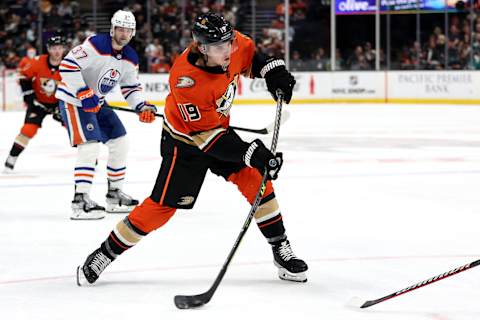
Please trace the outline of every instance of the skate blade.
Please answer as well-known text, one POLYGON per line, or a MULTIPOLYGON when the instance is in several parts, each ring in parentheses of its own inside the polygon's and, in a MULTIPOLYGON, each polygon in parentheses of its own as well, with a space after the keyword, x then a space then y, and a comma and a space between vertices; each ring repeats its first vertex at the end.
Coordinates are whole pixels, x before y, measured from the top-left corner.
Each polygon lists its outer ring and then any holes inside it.
POLYGON ((102 210, 94 210, 96 211, 84 212, 76 212, 74 211, 70 217, 71 220, 99 220, 105 218, 105 212, 102 210))
POLYGON ((78 267, 77 265, 76 276, 76 280, 77 286, 81 287, 90 285, 86 278, 85 277, 82 270, 80 264, 78 267))
POLYGON ((131 212, 136 206, 136 205, 129 206, 123 205, 111 204, 107 204, 106 212, 110 214, 126 214, 131 212))
POLYGON ((278 270, 278 275, 281 280, 283 280, 295 282, 299 282, 303 283, 307 282, 306 272, 294 273, 292 273, 285 269, 280 267, 278 270))
POLYGON ((14 174, 14 170, 10 168, 6 167, 5 167, 2 172, 4 174, 14 174))

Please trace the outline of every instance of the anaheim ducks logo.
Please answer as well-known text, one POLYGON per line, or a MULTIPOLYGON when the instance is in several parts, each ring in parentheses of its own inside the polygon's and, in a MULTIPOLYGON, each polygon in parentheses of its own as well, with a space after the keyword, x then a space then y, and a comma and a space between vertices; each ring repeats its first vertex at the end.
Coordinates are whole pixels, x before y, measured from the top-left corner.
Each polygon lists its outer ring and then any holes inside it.
POLYGON ((57 87, 57 83, 56 80, 49 78, 40 78, 41 89, 46 96, 51 96, 54 94, 57 87))
POLYGON ((191 78, 187 76, 182 76, 178 78, 177 83, 175 86, 177 88, 189 88, 194 86, 195 85, 195 81, 191 78))
POLYGON ((120 72, 117 70, 113 69, 109 69, 108 71, 103 74, 100 78, 98 82, 98 89, 101 94, 105 95, 113 89, 120 79, 120 72))
POLYGON ((219 113, 221 118, 223 116, 226 117, 229 115, 231 107, 233 106, 233 100, 234 100, 237 88, 238 80, 239 76, 235 74, 233 81, 228 85, 226 90, 224 94, 216 101, 217 107, 216 111, 219 113))

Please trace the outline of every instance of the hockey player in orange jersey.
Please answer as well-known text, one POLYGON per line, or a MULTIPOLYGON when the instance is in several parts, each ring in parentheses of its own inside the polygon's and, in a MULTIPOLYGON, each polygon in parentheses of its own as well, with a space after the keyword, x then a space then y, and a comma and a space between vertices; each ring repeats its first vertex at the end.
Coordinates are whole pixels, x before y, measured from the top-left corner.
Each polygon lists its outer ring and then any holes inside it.
POLYGON ((62 123, 58 108, 58 101, 55 97, 55 91, 58 83, 61 79, 58 69, 65 52, 65 43, 62 37, 56 36, 50 38, 47 43, 48 54, 41 55, 25 65, 20 72, 20 83, 23 93, 23 99, 27 107, 24 123, 19 133, 16 137, 8 157, 6 159, 4 172, 8 173, 12 171, 19 156, 23 151, 42 125, 43 120, 47 115, 52 114, 53 119, 62 123))
MULTIPOLYGON (((229 125, 230 112, 237 88, 237 82, 240 75, 265 78, 268 90, 276 100, 276 89, 282 89, 286 104, 290 102, 295 81, 292 75, 287 71, 283 60, 267 57, 256 50, 252 40, 233 29, 223 17, 214 13, 207 13, 198 17, 193 28, 194 43, 176 59, 171 71, 169 81, 171 91, 167 98, 162 136, 161 151, 163 159, 152 193, 124 219, 120 221, 100 247, 88 256, 84 264, 77 268, 77 284, 81 285, 95 282, 103 270, 122 253, 136 244, 146 235, 164 225, 174 214, 177 209, 191 209, 194 205, 208 170, 235 184, 248 201, 252 203, 262 180, 261 172, 267 169, 269 180, 276 179, 282 164, 282 153, 272 154, 258 138, 250 143, 243 141, 229 125)), ((280 279, 301 282, 306 282, 307 263, 295 256, 286 235, 282 217, 271 181, 269 181, 255 216, 256 223, 273 250, 274 264, 278 267, 280 279)))

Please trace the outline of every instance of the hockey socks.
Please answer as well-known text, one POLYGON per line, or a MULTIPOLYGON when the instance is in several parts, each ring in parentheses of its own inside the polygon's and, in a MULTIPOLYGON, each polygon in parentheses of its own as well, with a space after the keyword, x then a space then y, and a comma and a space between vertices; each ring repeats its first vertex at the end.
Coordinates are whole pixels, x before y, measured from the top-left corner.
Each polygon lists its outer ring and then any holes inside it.
POLYGON ((121 137, 109 140, 106 144, 109 150, 109 153, 107 163, 107 173, 108 177, 109 189, 122 189, 126 170, 126 159, 128 151, 128 141, 125 135, 121 137))
POLYGON ((261 200, 258 208, 255 214, 255 219, 258 226, 260 230, 269 243, 285 239, 285 229, 283 223, 282 216, 274 193, 272 192, 261 200))
POLYGON ((96 162, 98 157, 99 151, 99 142, 89 142, 77 146, 77 158, 75 166, 74 174, 75 182, 75 192, 80 193, 89 193, 94 178, 96 162))
POLYGON ((9 169, 9 170, 13 170, 18 157, 24 150, 28 144, 30 140, 36 133, 39 127, 37 125, 29 124, 24 124, 21 130, 21 133, 16 136, 8 157, 5 163, 5 167, 9 169))
POLYGON ((128 217, 126 217, 117 224, 108 237, 101 245, 101 249, 103 253, 107 255, 112 261, 118 256, 138 243, 147 233, 143 232, 137 228, 129 221, 128 217))

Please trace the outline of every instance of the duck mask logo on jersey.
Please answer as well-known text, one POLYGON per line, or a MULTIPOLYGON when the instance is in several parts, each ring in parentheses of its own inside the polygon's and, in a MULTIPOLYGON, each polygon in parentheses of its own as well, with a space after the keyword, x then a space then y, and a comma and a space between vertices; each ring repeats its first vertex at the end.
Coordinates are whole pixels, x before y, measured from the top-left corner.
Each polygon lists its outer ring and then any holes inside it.
POLYGON ((229 115, 231 107, 233 106, 233 102, 236 93, 239 76, 235 75, 233 81, 228 85, 226 90, 222 96, 216 101, 217 106, 216 111, 221 114, 219 115, 227 117, 229 115))
POLYGON ((53 79, 49 78, 40 78, 41 87, 46 96, 50 96, 54 94, 57 86, 57 82, 53 79))
POLYGON ((98 90, 101 94, 105 95, 113 89, 120 79, 120 72, 117 70, 113 69, 109 69, 106 73, 101 76, 98 82, 98 90))

